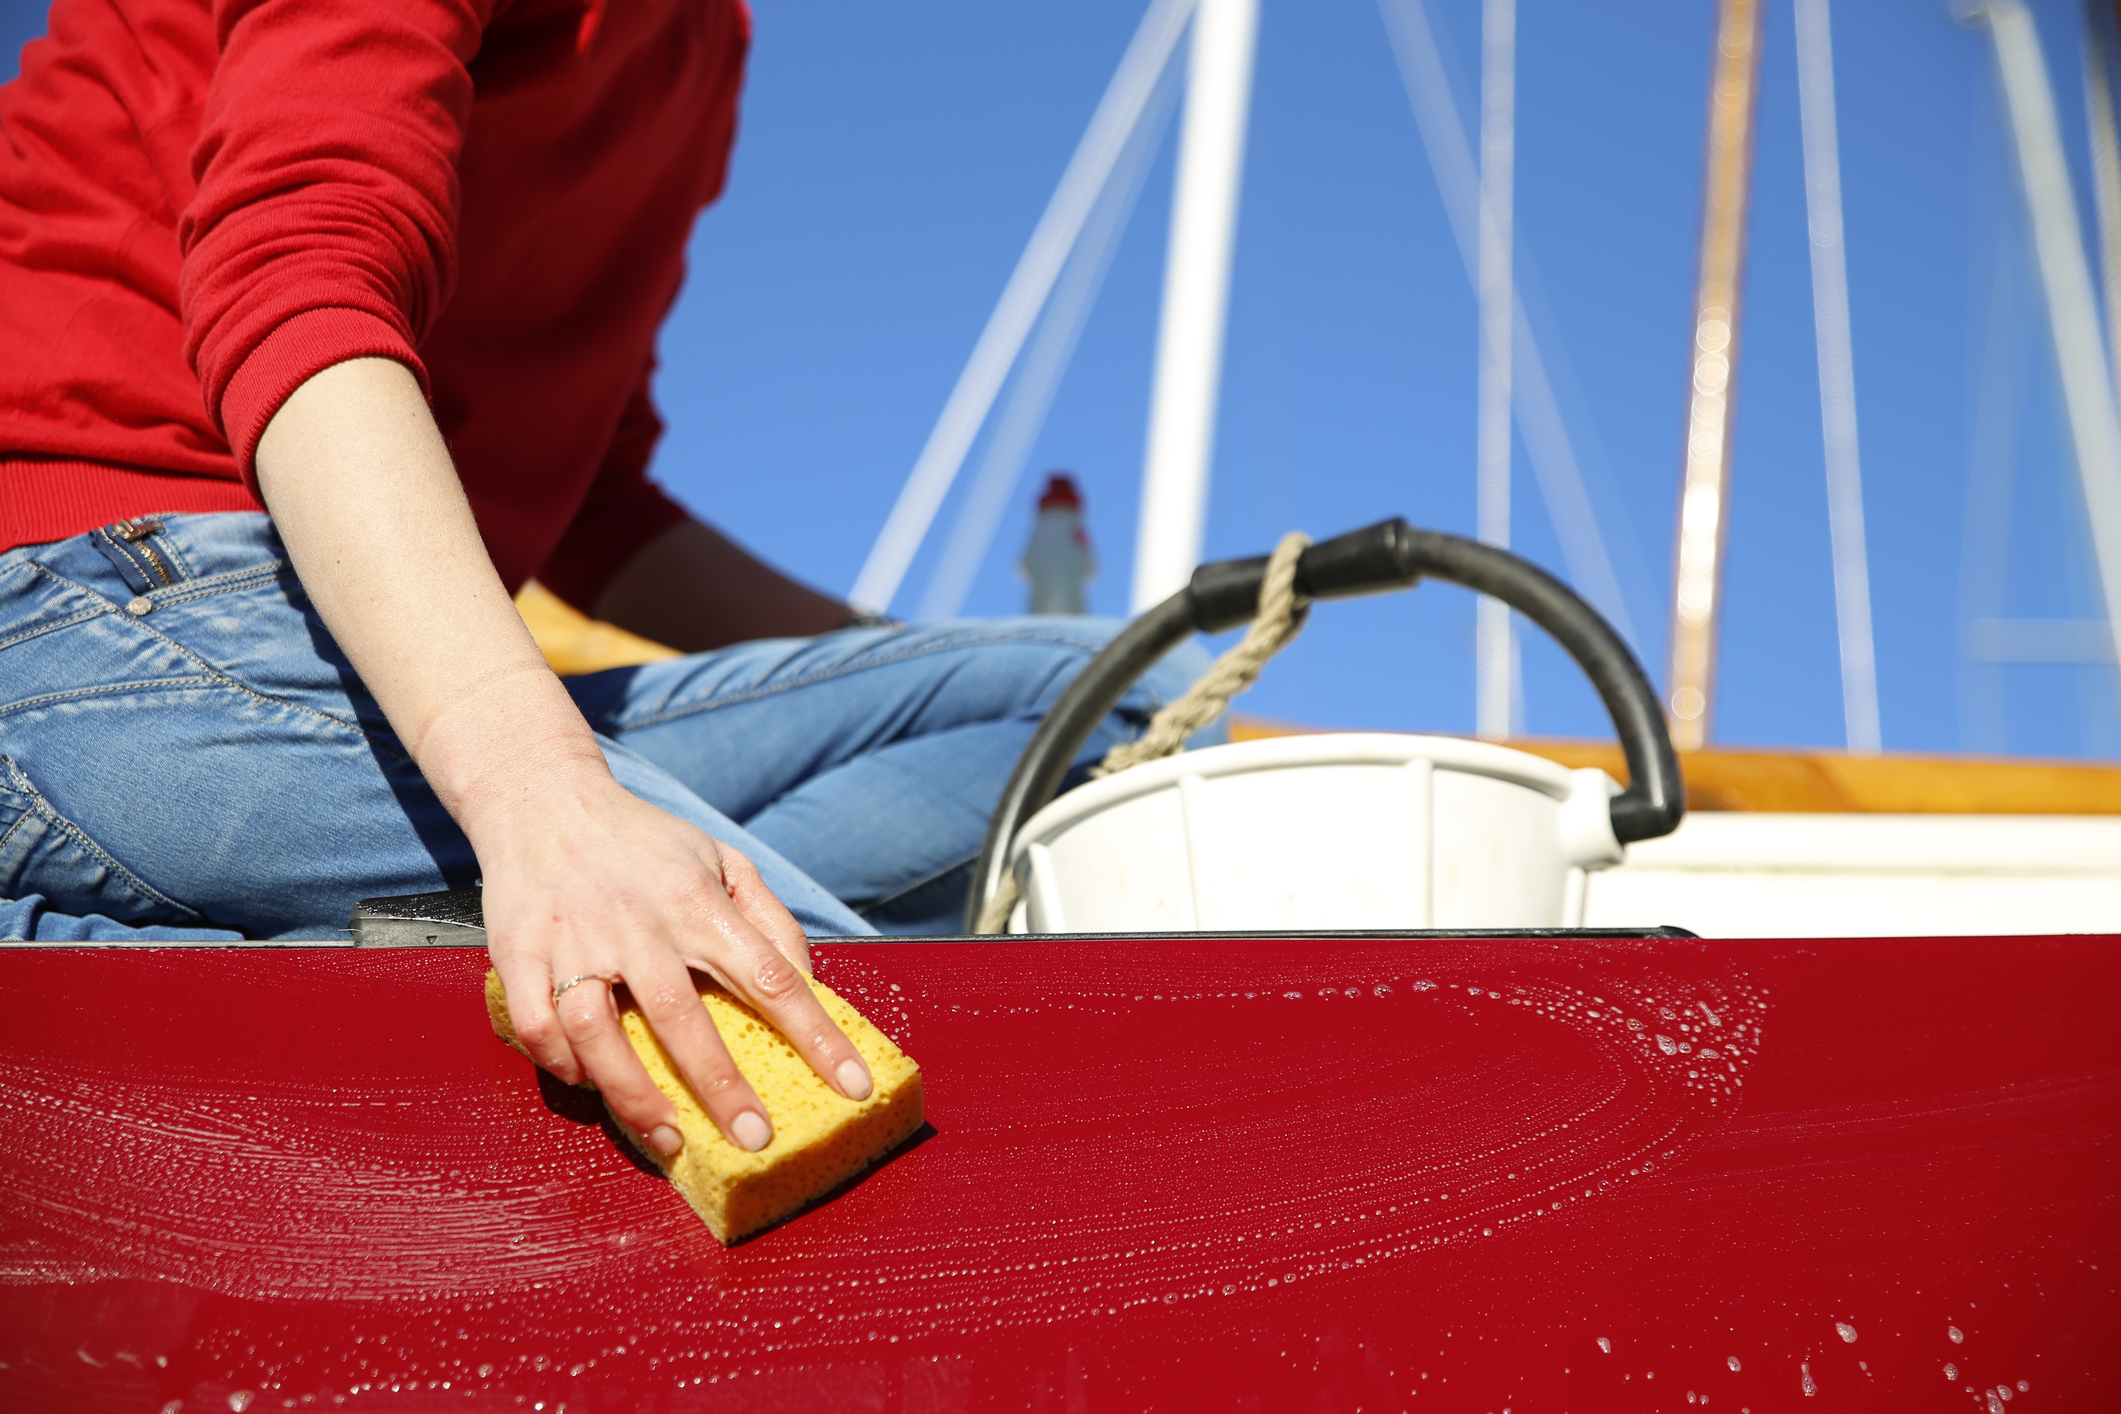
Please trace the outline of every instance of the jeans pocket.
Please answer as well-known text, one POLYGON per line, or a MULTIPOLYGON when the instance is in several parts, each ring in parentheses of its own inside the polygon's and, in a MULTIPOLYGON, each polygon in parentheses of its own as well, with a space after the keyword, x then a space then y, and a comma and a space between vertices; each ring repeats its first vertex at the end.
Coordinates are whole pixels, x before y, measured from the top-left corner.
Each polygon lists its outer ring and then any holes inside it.
POLYGON ((32 783, 16 759, 0 754, 0 898, 18 899, 41 894, 52 910, 73 915, 99 914, 126 923, 191 925, 205 922, 201 913, 159 891, 121 864, 72 821, 58 813, 32 783))

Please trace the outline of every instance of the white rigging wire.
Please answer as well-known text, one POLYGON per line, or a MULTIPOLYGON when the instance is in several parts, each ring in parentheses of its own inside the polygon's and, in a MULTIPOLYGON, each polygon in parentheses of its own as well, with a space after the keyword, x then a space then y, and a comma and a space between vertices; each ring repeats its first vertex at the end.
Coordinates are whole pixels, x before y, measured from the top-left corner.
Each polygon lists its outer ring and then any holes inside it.
MULTIPOLYGON (((1513 242, 1515 22, 1515 0, 1484 0, 1482 11, 1482 75, 1480 93, 1479 212, 1475 280, 1479 325, 1476 413, 1477 535, 1482 542, 1506 549, 1510 544, 1513 429, 1511 413, 1511 339, 1515 289, 1511 266, 1513 242)), ((1497 740, 1511 735, 1517 662, 1511 614, 1504 602, 1483 595, 1476 609, 1476 730, 1480 736, 1497 740)))
POLYGON ((1169 115, 1175 87, 1168 81, 1159 86, 1153 105, 1134 131, 1076 245, 1014 380, 915 617, 927 621, 958 617, 988 553, 1074 351, 1085 320, 1108 271, 1119 233, 1124 230, 1169 115))
MULTIPOLYGON (((1637 642, 1633 625, 1543 358, 1520 297, 1512 293, 1512 393, 1520 431, 1572 582, 1590 603, 1633 645, 1637 642)), ((1479 182, 1469 143, 1449 85, 1423 0, 1378 0, 1380 8, 1444 207, 1470 281, 1476 277, 1475 215, 1479 182)))
POLYGON ((1198 0, 1153 0, 1150 5, 863 566, 848 597, 856 608, 882 613, 889 606, 1112 172, 1150 99, 1198 0))
POLYGON ((1985 22, 1992 41, 2014 142, 2071 438, 2102 591, 2102 604, 2117 663, 2121 661, 2121 425, 2073 188, 2066 166, 2051 86, 2032 17, 2020 0, 1988 0, 1969 11, 1968 18, 1985 22))
MULTIPOLYGON (((2003 755, 2008 749, 2004 686, 1997 664, 1978 650, 1976 624, 1999 618, 2004 609, 2017 457, 2026 393, 2026 314, 2037 297, 2029 288, 2032 272, 2020 210, 2011 203, 1989 199, 2003 194, 1985 181, 1976 193, 1981 209, 1998 211, 1985 318, 1976 346, 1982 355, 1974 407, 1958 583, 1960 750, 2003 755)), ((2008 165, 2000 148, 1993 153, 1995 170, 2008 165)), ((1975 171, 1985 179, 1990 165, 1977 157, 1975 171)))
MULTIPOLYGON (((2117 135, 2112 72, 2118 41, 2114 7, 2093 1, 2085 5, 2086 26, 2083 63, 2104 306, 2109 350, 2121 331, 2121 135, 2117 135)), ((2121 359, 2111 359, 2117 394, 2121 396, 2121 359)))
POLYGON ((1864 522, 1850 319, 1845 254, 1828 0, 1794 0, 1794 18, 1825 468, 1847 750, 1854 754, 1874 754, 1882 748, 1864 522))

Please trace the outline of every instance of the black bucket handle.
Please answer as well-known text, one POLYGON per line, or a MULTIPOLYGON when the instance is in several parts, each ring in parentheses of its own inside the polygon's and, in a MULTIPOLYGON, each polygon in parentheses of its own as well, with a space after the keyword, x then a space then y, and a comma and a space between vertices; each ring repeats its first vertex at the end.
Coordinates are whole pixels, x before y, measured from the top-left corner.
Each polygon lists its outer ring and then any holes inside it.
MULTIPOLYGON (((1610 801, 1610 820, 1615 839, 1622 844, 1666 835, 1676 829, 1686 810, 1682 775, 1656 694, 1636 657, 1609 624, 1571 589, 1535 565, 1507 551, 1454 535, 1414 528, 1400 517, 1311 546, 1299 559, 1294 582, 1298 593, 1314 599, 1342 598, 1412 588, 1425 577, 1455 583, 1500 600, 1545 630, 1569 653, 1595 686, 1616 728, 1631 780, 1626 790, 1610 801)), ((984 904, 1000 887, 1011 844, 1021 827, 1054 796, 1082 744, 1131 687, 1172 648, 1193 632, 1216 633, 1252 620, 1268 559, 1260 557, 1201 565, 1187 587, 1135 619, 1084 667, 1043 719, 1013 770, 987 832, 973 876, 967 906, 967 932, 975 931, 984 904)))

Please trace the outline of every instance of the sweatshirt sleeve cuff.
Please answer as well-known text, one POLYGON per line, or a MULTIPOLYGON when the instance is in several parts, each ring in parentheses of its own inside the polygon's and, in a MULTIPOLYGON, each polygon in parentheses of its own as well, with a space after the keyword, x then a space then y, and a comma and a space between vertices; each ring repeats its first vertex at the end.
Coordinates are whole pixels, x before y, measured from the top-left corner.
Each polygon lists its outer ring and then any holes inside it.
POLYGON ((281 323, 250 353, 228 383, 220 403, 220 419, 245 483, 256 493, 255 453, 266 425, 295 390, 314 375, 333 365, 360 357, 384 357, 400 362, 413 371, 425 394, 432 397, 427 372, 405 335, 389 321, 361 309, 335 307, 308 310, 281 323))

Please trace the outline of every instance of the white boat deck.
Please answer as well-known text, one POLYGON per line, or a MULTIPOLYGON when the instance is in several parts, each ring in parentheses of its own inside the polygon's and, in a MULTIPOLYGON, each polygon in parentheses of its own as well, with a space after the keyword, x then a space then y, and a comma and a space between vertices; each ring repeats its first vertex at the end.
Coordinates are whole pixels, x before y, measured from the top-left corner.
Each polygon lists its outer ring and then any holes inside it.
POLYGON ((1585 922, 1590 926, 1676 925, 1709 937, 1912 936, 2079 933, 2121 933, 2121 816, 1771 813, 1696 811, 1672 837, 1630 845, 1626 864, 1591 876, 1585 922))

